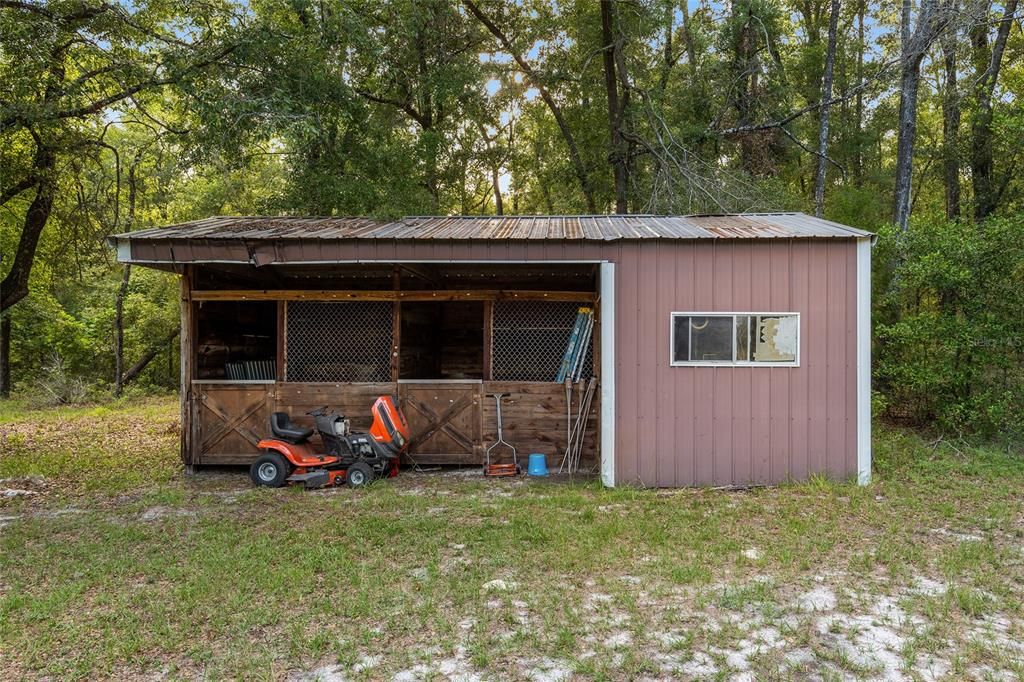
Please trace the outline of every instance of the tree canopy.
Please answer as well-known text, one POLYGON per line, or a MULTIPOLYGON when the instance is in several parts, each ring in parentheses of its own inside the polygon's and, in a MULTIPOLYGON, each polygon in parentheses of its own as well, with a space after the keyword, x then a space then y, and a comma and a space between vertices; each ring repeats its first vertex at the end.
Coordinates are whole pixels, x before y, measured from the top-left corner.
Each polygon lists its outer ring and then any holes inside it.
MULTIPOLYGON (((871 230, 895 223, 894 240, 917 224, 983 239, 963 226, 1019 216, 1023 190, 1020 140, 1024 131, 1024 40, 1017 0, 908 0, 898 5, 852 0, 656 0, 549 3, 538 0, 135 0, 0 0, 0 235, 3 318, 17 378, 56 351, 96 382, 126 372, 121 350, 136 359, 174 332, 174 292, 153 273, 122 273, 102 237, 138 227, 223 213, 399 216, 405 214, 576 213, 692 213, 796 209, 871 230)), ((889 274, 908 256, 896 249, 889 274)))

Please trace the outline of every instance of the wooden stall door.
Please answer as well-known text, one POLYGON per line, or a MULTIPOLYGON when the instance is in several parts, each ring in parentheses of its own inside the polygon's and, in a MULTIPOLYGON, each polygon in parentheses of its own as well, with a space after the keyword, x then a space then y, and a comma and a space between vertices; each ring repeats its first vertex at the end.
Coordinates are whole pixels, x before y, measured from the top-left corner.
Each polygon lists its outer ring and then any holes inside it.
POLYGON ((481 437, 481 381, 461 383, 399 383, 400 405, 409 424, 411 435, 409 455, 419 464, 447 464, 478 465, 482 462, 483 448, 481 437))
POLYGON ((198 464, 248 464, 260 453, 256 443, 267 434, 269 417, 274 405, 274 384, 259 385, 193 384, 193 397, 197 419, 197 432, 193 447, 198 449, 198 464))

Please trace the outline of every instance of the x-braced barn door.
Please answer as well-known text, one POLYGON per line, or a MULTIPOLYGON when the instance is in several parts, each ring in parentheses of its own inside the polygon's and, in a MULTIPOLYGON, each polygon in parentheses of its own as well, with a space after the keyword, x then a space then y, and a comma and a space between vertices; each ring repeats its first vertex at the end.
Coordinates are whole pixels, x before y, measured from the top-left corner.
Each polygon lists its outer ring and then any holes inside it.
POLYGON ((399 383, 400 404, 410 427, 411 434, 410 455, 418 464, 457 464, 476 465, 482 463, 481 416, 481 381, 450 383, 399 383))
POLYGON ((198 433, 194 446, 199 448, 198 462, 206 464, 243 464, 251 462, 259 453, 258 442, 266 434, 269 416, 273 405, 272 385, 262 386, 214 385, 194 386, 194 399, 197 403, 198 433))

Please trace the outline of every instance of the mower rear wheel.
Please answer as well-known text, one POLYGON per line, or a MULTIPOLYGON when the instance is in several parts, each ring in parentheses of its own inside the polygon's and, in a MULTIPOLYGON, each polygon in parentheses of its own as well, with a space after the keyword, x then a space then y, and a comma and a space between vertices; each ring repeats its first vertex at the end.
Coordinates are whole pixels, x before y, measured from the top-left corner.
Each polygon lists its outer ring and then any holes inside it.
POLYGON ((278 488, 284 485, 287 478, 290 474, 291 467, 285 458, 278 453, 270 452, 259 457, 250 467, 250 476, 255 485, 278 488))
POLYGON ((356 462, 347 469, 346 476, 346 481, 350 487, 356 488, 365 486, 372 482, 374 477, 373 469, 369 465, 364 462, 356 462))

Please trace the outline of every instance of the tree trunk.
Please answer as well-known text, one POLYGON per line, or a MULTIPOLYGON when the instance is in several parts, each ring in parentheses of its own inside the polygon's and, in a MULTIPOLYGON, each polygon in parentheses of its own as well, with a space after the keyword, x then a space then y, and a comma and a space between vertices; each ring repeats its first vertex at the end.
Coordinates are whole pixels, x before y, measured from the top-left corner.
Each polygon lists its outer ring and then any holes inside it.
POLYGON ((959 131, 961 119, 957 77, 957 33, 951 30, 944 35, 941 41, 944 61, 945 79, 942 104, 943 118, 943 170, 945 189, 945 205, 946 217, 951 220, 960 218, 961 204, 959 143, 959 131))
MULTIPOLYGON (((757 77, 757 68, 754 63, 755 39, 752 8, 749 0, 734 3, 734 11, 742 23, 735 49, 734 71, 739 75, 734 105, 738 116, 737 127, 749 126, 754 123, 754 114, 756 103, 757 77)), ((749 175, 758 175, 759 169, 756 160, 756 133, 742 133, 739 141, 740 147, 741 166, 749 175)))
POLYGON ((901 59, 900 100, 898 120, 898 137, 894 189, 893 221, 902 231, 907 229, 911 210, 913 162, 916 133, 917 101, 920 83, 920 66, 925 54, 944 29, 951 14, 947 5, 938 5, 939 0, 923 0, 916 26, 911 30, 912 0, 903 0, 901 19, 901 59))
POLYGON ((124 266, 121 282, 115 300, 115 377, 113 394, 115 398, 120 397, 123 389, 123 357, 124 335, 123 313, 124 301, 127 294, 130 278, 131 264, 127 262, 124 266))
POLYGON ((691 20, 688 9, 688 5, 684 2, 679 4, 682 13, 683 27, 683 37, 689 65, 692 74, 696 74, 697 66, 696 48, 694 43, 691 24, 691 20))
POLYGON ((130 368, 125 372, 122 378, 122 386, 126 385, 138 377, 141 373, 160 352, 180 333, 180 329, 176 329, 159 341, 151 348, 130 368))
POLYGON ((37 149, 33 173, 38 179, 35 196, 29 206, 24 219, 21 233, 10 270, 0 285, 0 312, 5 311, 28 295, 28 286, 35 255, 42 232, 48 221, 52 210, 55 194, 55 178, 56 154, 50 149, 42 145, 37 149))
MULTIPOLYGON (((124 334, 123 313, 124 303, 129 287, 131 271, 131 263, 125 263, 121 281, 115 300, 115 360, 114 397, 120 397, 123 390, 123 361, 124 334)), ((128 173, 128 208, 123 232, 130 232, 134 227, 136 213, 137 193, 137 167, 141 160, 142 151, 136 153, 128 173)))
POLYGON ((500 185, 500 175, 498 166, 492 166, 492 182, 496 215, 503 216, 503 200, 500 185))
POLYGON ((815 184, 815 215, 820 218, 824 216, 824 195, 827 167, 828 162, 826 157, 828 148, 830 103, 832 97, 833 75, 836 50, 839 9, 840 0, 832 0, 829 24, 828 40, 825 65, 822 84, 819 132, 817 166, 815 184))
POLYGON ((977 76, 976 81, 976 105, 972 125, 971 154, 971 172, 974 195, 974 220, 981 221, 996 209, 1000 197, 999 184, 994 177, 993 118, 993 96, 998 79, 1008 36, 1018 4, 1018 0, 1007 0, 992 48, 988 50, 988 24, 981 22, 972 33, 972 42, 974 46, 977 76))
MULTIPOLYGON (((675 2, 670 1, 664 3, 664 24, 663 28, 664 32, 662 52, 662 60, 659 81, 659 92, 662 98, 664 98, 672 68, 675 62, 673 51, 674 16, 675 6, 675 2)), ((604 9, 602 5, 602 28, 603 30, 604 9)), ((604 46, 607 47, 607 41, 604 46)), ((683 10, 686 11, 684 6, 683 10)))
POLYGON ((10 398, 11 389, 10 355, 11 327, 11 318, 10 314, 0 314, 0 398, 10 398))
POLYGON ((596 203, 592 186, 574 137, 558 105, 540 78, 523 56, 514 50, 513 44, 500 28, 471 0, 463 0, 464 5, 488 30, 514 59, 526 77, 537 89, 542 99, 552 114, 568 148, 569 159, 573 166, 590 213, 597 213, 596 203))
POLYGON ((902 230, 907 230, 911 205, 911 190, 916 129, 917 100, 920 81, 920 59, 911 58, 906 60, 903 65, 900 84, 900 101, 898 119, 898 135, 894 195, 894 223, 902 230))
POLYGON ((613 25, 615 11, 611 0, 602 0, 600 4, 602 29, 602 49, 611 145, 609 160, 612 166, 616 200, 615 213, 620 214, 628 214, 627 194, 626 157, 621 129, 623 110, 618 94, 618 78, 616 74, 616 53, 621 49, 614 34, 613 25))
MULTIPOLYGON (((859 187, 863 180, 864 153, 863 134, 863 88, 858 87, 855 102, 855 132, 856 136, 855 155, 855 184, 859 187)), ((858 35, 856 74, 857 84, 862 84, 864 80, 865 22, 866 0, 860 0, 857 13, 858 35)))

